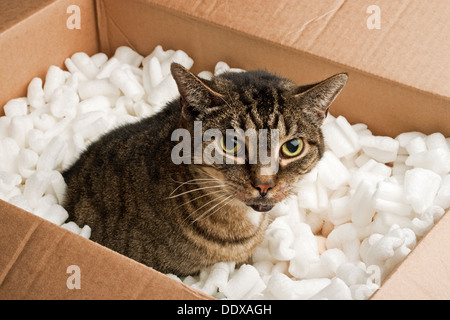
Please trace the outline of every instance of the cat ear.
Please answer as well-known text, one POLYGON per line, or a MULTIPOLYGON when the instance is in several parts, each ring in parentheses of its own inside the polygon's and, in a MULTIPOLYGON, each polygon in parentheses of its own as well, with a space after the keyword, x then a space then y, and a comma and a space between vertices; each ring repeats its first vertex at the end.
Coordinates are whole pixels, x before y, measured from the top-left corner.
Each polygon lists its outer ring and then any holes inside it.
POLYGON ((207 110, 211 106, 217 103, 222 99, 220 94, 211 89, 208 85, 209 81, 201 79, 193 74, 181 65, 176 63, 171 63, 171 73, 178 87, 180 95, 180 101, 183 116, 187 119, 194 119, 201 113, 207 110))
POLYGON ((344 87, 348 78, 347 73, 342 73, 333 76, 325 80, 315 84, 297 87, 295 97, 299 102, 301 106, 306 106, 313 114, 320 125, 327 115, 329 107, 334 100, 344 87))

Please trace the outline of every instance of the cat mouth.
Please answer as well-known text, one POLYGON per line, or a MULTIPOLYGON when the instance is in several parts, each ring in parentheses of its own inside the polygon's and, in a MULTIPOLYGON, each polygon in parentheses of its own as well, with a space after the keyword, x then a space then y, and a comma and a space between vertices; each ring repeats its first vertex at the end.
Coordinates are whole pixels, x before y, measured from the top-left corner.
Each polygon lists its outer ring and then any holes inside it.
POLYGON ((267 205, 259 204, 255 204, 253 205, 247 205, 249 206, 254 210, 260 212, 266 212, 271 210, 274 206, 275 205, 267 205))

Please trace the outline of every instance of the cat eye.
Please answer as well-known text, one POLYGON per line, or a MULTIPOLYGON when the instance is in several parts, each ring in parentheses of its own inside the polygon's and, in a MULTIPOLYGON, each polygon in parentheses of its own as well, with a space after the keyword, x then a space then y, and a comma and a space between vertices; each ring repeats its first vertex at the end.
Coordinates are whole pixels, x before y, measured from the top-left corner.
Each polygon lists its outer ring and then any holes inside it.
POLYGON ((221 141, 220 139, 220 144, 224 152, 225 152, 229 154, 236 155, 241 148, 243 143, 239 142, 239 141, 237 137, 229 136, 222 136, 221 141))
POLYGON ((301 154, 304 148, 304 144, 303 139, 299 138, 295 138, 295 139, 290 140, 283 144, 280 150, 280 153, 282 157, 287 158, 292 158, 297 156, 301 154))

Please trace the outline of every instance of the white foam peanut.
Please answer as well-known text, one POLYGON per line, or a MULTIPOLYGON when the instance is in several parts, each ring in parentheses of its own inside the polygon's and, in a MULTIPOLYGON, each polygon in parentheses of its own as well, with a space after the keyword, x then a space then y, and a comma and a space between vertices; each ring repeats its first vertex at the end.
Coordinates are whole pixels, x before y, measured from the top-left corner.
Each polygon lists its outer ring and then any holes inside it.
POLYGON ((102 79, 109 78, 112 72, 116 69, 121 65, 121 62, 117 59, 113 57, 112 57, 101 66, 99 71, 97 75, 96 76, 97 79, 102 79))
POLYGON ((76 234, 80 234, 81 230, 81 229, 75 222, 71 221, 68 222, 63 224, 62 223, 61 227, 76 234))
POLYGON ((450 172, 450 151, 446 150, 449 148, 436 148, 431 150, 415 153, 409 156, 406 160, 406 165, 416 167, 432 170, 434 172, 438 174, 446 174, 450 172))
POLYGON ((94 79, 84 82, 80 83, 78 87, 78 92, 82 100, 84 100, 96 96, 103 96, 119 98, 120 94, 120 90, 115 86, 107 79, 94 79))
POLYGON ((53 170, 50 175, 49 178, 51 190, 52 192, 55 196, 58 201, 58 203, 62 203, 63 201, 66 189, 66 184, 64 179, 62 175, 59 171, 53 170))
POLYGON ((388 212, 403 216, 408 216, 411 212, 411 208, 410 206, 405 204, 378 198, 374 198, 374 208, 379 212, 388 212))
POLYGON ((345 135, 348 140, 354 148, 358 151, 360 147, 359 139, 358 135, 355 130, 355 127, 351 125, 350 124, 345 117, 341 116, 338 116, 335 120, 336 124, 340 127, 341 131, 346 134, 345 135))
POLYGON ((148 67, 149 65, 149 79, 151 87, 156 87, 162 82, 164 78, 162 72, 160 63, 156 57, 153 57, 149 62, 148 67))
POLYGON ((11 118, 10 118, 6 116, 2 116, 4 117, 0 117, 0 141, 8 136, 9 136, 9 129, 11 121, 11 118))
POLYGON ((177 63, 181 65, 187 69, 191 68, 194 62, 193 61, 185 52, 181 50, 176 50, 168 59, 164 60, 160 60, 161 62, 161 69, 163 76, 167 76, 170 75, 170 67, 173 62, 177 63))
POLYGON ((443 208, 450 208, 450 175, 446 175, 442 180, 439 190, 435 199, 435 204, 443 208))
POLYGON ((21 194, 9 198, 8 202, 26 211, 31 212, 34 210, 32 208, 25 197, 21 194))
POLYGON ((37 171, 33 174, 26 180, 23 194, 26 199, 31 207, 35 208, 37 206, 38 202, 50 185, 50 180, 48 179, 49 175, 49 172, 37 171))
POLYGON ((110 81, 122 91, 124 95, 130 98, 134 101, 138 101, 144 96, 145 92, 143 88, 138 81, 123 69, 119 68, 113 70, 110 77, 110 81))
POLYGON ((97 95, 86 99, 82 101, 78 104, 78 110, 80 114, 85 114, 89 112, 98 111, 107 111, 108 108, 110 108, 110 102, 106 96, 102 95, 97 95))
POLYGON ((358 263, 347 262, 342 264, 338 267, 336 272, 336 276, 342 280, 349 286, 357 284, 361 284, 366 283, 368 277, 366 273, 365 267, 358 263))
POLYGON ((87 239, 89 239, 91 235, 92 230, 88 225, 84 225, 79 234, 81 236, 87 239))
POLYGON ((328 121, 322 125, 322 129, 326 145, 333 151, 335 155, 339 158, 352 155, 357 153, 360 148, 360 144, 358 140, 358 136, 353 128, 344 117, 340 116, 334 120, 328 121))
POLYGON ((377 233, 384 234, 388 232, 392 225, 397 225, 403 228, 411 228, 411 221, 409 217, 399 215, 394 213, 386 212, 378 212, 376 216, 375 216, 371 225, 372 231, 377 233))
POLYGON ((364 180, 359 183, 359 184, 349 203, 349 208, 351 212, 351 220, 355 226, 361 227, 367 225, 371 222, 375 212, 372 201, 372 198, 376 190, 375 185, 364 180))
POLYGON ((330 279, 323 278, 315 279, 308 279, 299 281, 290 279, 285 274, 279 273, 275 273, 270 279, 268 283, 268 289, 273 296, 278 299, 308 299, 331 283, 330 279))
POLYGON ((343 250, 343 244, 357 239, 357 231, 355 226, 351 223, 346 223, 336 227, 328 236, 326 243, 327 249, 337 248, 343 250))
POLYGON ((226 62, 220 61, 218 62, 217 62, 215 66, 214 75, 217 76, 228 71, 229 71, 230 67, 226 62))
POLYGON ((333 248, 327 250, 322 253, 320 257, 321 261, 328 269, 332 274, 335 274, 340 265, 341 265, 349 260, 343 251, 337 248, 333 248))
POLYGON ((179 95, 177 86, 175 81, 172 76, 168 76, 153 90, 147 95, 147 100, 151 105, 156 106, 160 106, 165 104, 171 101, 179 95))
POLYGON ((429 170, 420 168, 417 168, 409 170, 405 173, 405 197, 408 202, 412 207, 415 212, 419 213, 423 213, 426 209, 432 205, 439 189, 441 181, 441 176, 429 170))
POLYGON ((443 208, 438 206, 430 206, 418 219, 417 217, 412 220, 412 224, 411 228, 417 236, 423 236, 432 228, 434 224, 445 212, 443 208))
POLYGON ((204 284, 201 290, 207 294, 211 295, 217 291, 217 289, 224 290, 229 278, 230 274, 234 269, 234 263, 220 262, 211 266, 211 271, 204 283, 204 284))
POLYGON ((113 57, 115 58, 119 61, 124 64, 128 64, 137 67, 139 67, 144 57, 129 47, 127 46, 122 46, 117 48, 113 57))
POLYGON ((396 140, 389 137, 379 136, 361 136, 359 141, 363 150, 366 154, 374 159, 379 162, 384 163, 392 162, 396 159, 399 147, 399 142, 396 140))
POLYGON ((380 163, 372 159, 371 159, 360 168, 361 171, 371 172, 385 177, 387 178, 391 175, 392 169, 388 166, 382 163, 380 163))
POLYGON ((323 232, 323 228, 325 224, 324 220, 322 216, 314 212, 306 213, 304 222, 308 224, 310 227, 312 232, 315 234, 319 233, 322 229, 323 232))
POLYGON ((33 129, 34 125, 33 126, 33 121, 30 117, 24 116, 15 116, 11 119, 11 123, 9 129, 10 137, 14 139, 20 148, 24 148, 28 145, 28 141, 27 137, 29 131, 33 129))
POLYGON ((355 159, 355 164, 359 167, 361 167, 368 162, 368 161, 372 159, 368 156, 366 154, 362 153, 355 159))
POLYGON ((395 139, 399 141, 399 143, 400 147, 405 148, 407 148, 406 147, 410 141, 418 137, 424 138, 427 136, 424 134, 419 132, 413 131, 411 132, 405 132, 398 135, 395 139))
POLYGON ((292 289, 295 295, 294 298, 297 299, 305 299, 303 300, 309 299, 313 296, 319 292, 331 283, 331 280, 327 278, 323 278, 319 277, 314 279, 308 279, 292 281, 292 286, 291 291, 292 289))
POLYGON ((329 220, 335 225, 339 225, 343 223, 348 222, 351 220, 351 212, 349 209, 348 205, 350 200, 350 196, 344 196, 344 197, 333 199, 330 200, 330 209, 328 213, 329 220))
POLYGON ((91 56, 91 59, 98 68, 99 68, 108 60, 108 56, 104 53, 100 52, 91 56))
POLYGON ((383 181, 378 184, 377 190, 374 195, 373 199, 373 203, 374 207, 377 211, 382 211, 389 212, 404 216, 408 216, 411 211, 411 207, 407 205, 406 200, 404 194, 404 187, 395 183, 386 181, 383 181))
MULTIPOLYGON (((143 85, 144 89, 147 94, 152 90, 152 84, 150 78, 150 65, 149 60, 144 60, 143 65, 143 69, 142 67, 143 73, 143 78, 142 76, 143 85)), ((157 63, 159 64, 159 61, 155 58, 157 63)))
POLYGON ((423 136, 417 136, 409 141, 406 145, 405 147, 409 155, 411 155, 427 151, 427 148, 425 140, 423 136))
POLYGON ((22 182, 22 177, 18 174, 4 171, 0 171, 0 192, 3 193, 8 193, 12 190, 22 182))
POLYGON ((56 66, 52 65, 49 69, 46 75, 45 82, 43 88, 44 94, 44 98, 46 102, 49 102, 55 90, 60 87, 65 83, 66 77, 63 70, 56 66))
POLYGON ((261 280, 258 272, 252 265, 244 264, 236 271, 228 282, 226 286, 222 291, 228 299, 241 299, 248 295, 256 287, 262 291, 265 287, 261 286, 261 280))
POLYGON ((275 219, 270 225, 267 230, 265 235, 268 240, 269 244, 269 251, 274 258, 281 261, 289 260, 295 256, 295 251, 291 248, 294 239, 294 235, 289 226, 286 216, 282 216, 275 219))
POLYGON ((71 83, 72 81, 71 85, 74 85, 75 82, 79 83, 78 82, 78 80, 85 81, 89 80, 88 79, 78 68, 73 62, 70 58, 66 58, 65 61, 65 65, 68 70, 71 74, 72 76, 76 75, 74 79, 73 77, 71 81, 70 79, 71 83))
POLYGON ((44 92, 42 85, 43 87, 43 82, 41 78, 37 77, 34 77, 30 82, 27 88, 27 96, 28 102, 32 108, 40 108, 45 105, 44 92))
POLYGON ((428 150, 438 149, 442 149, 446 151, 450 152, 450 148, 447 143, 445 136, 441 133, 433 133, 425 138, 426 145, 428 150))
POLYGON ((71 60, 78 70, 83 73, 84 76, 89 79, 93 79, 98 74, 99 70, 99 69, 94 62, 86 53, 82 52, 77 52, 71 56, 71 60))
POLYGON ((362 123, 355 123, 357 124, 353 124, 352 127, 358 136, 365 135, 372 135, 372 132, 369 130, 367 125, 362 123))
POLYGON ((197 76, 202 79, 209 80, 211 80, 213 77, 214 76, 212 72, 208 71, 204 71, 200 72, 197 76))
POLYGON ((349 288, 345 283, 345 282, 335 276, 331 281, 330 284, 321 290, 316 294, 309 299, 314 300, 325 299, 338 300, 352 300, 351 292, 349 288))
POLYGON ((39 156, 35 151, 28 149, 21 149, 19 153, 18 160, 18 170, 22 177, 27 178, 31 176, 35 171, 37 162, 38 162, 39 156))
POLYGON ((49 141, 55 137, 57 136, 66 137, 65 134, 69 132, 70 130, 69 123, 70 123, 75 120, 74 119, 65 117, 56 122, 54 126, 46 130, 44 133, 45 138, 49 141))
POLYGON ((310 180, 312 171, 310 174, 306 175, 299 185, 299 191, 297 195, 298 205, 299 209, 300 208, 308 209, 314 212, 326 210, 329 207, 328 194, 327 188, 319 181, 315 182, 310 180))
POLYGON ((308 224, 300 222, 293 226, 293 230, 295 235, 295 240, 293 244, 293 248, 295 251, 295 257, 290 260, 289 269, 289 273, 298 278, 304 278, 308 273, 312 264, 320 261, 318 249, 318 245, 317 241, 308 224))
POLYGON ((389 178, 392 172, 392 168, 376 161, 371 159, 350 176, 349 184, 352 189, 356 189, 361 182, 362 181, 366 181, 364 182, 370 183, 375 186, 380 182, 386 180, 384 179, 389 178))
POLYGON ((113 117, 106 115, 106 112, 102 111, 94 111, 83 114, 76 119, 72 123, 72 128, 73 132, 78 134, 85 139, 89 140, 98 138, 98 136, 102 134, 111 128, 113 117))
POLYGON ((406 200, 404 196, 404 188, 403 186, 393 182, 387 181, 383 181, 378 184, 377 189, 375 196, 376 197, 386 200, 398 202, 405 203, 406 200))
POLYGON ((135 115, 140 118, 147 117, 148 117, 154 114, 153 107, 143 101, 138 101, 140 102, 135 103, 133 107, 135 115))
POLYGON ((5 171, 17 173, 17 157, 21 148, 18 145, 15 140, 9 137, 5 137, 0 143, 0 171, 5 171))
POLYGON ((49 102, 50 106, 50 110, 53 115, 58 118, 68 117, 72 118, 76 116, 77 106, 79 102, 79 97, 77 93, 70 87, 65 85, 55 89, 53 94, 49 102))
POLYGON ((163 46, 159 45, 155 47, 151 54, 144 58, 143 63, 144 64, 145 63, 154 57, 155 57, 160 61, 164 61, 170 58, 175 52, 174 50, 170 49, 165 51, 162 47, 163 46))
POLYGON ((23 116, 27 115, 28 110, 27 103, 27 99, 25 98, 18 98, 10 100, 4 105, 4 111, 6 116, 8 117, 23 116))
POLYGON ((41 130, 37 129, 33 129, 29 131, 28 136, 28 140, 29 148, 34 151, 38 154, 42 154, 41 153, 47 144, 47 141, 44 134, 41 130))
POLYGON ((58 204, 54 204, 47 209, 42 217, 43 218, 55 224, 60 226, 66 221, 69 216, 68 212, 60 205, 58 204))
POLYGON ((65 150, 67 146, 67 144, 64 139, 59 136, 56 136, 50 141, 43 151, 37 163, 37 170, 40 171, 52 170, 56 169, 63 159, 65 150))
POLYGON ((337 157, 333 153, 329 151, 325 151, 322 158, 318 164, 318 177, 323 184, 325 186, 330 189, 335 190, 349 181, 350 175, 347 169, 337 157))

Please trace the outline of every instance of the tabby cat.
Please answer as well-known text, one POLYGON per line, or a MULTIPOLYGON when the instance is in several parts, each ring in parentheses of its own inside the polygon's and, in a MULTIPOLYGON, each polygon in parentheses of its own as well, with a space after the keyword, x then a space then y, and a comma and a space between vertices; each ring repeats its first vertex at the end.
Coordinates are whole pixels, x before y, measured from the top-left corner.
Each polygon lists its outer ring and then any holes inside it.
POLYGON ((269 220, 267 213, 277 203, 293 193, 293 184, 314 167, 324 153, 324 142, 320 127, 332 102, 346 83, 347 74, 339 74, 316 84, 301 86, 265 71, 252 71, 236 73, 224 73, 209 80, 201 79, 180 65, 173 62, 171 71, 179 90, 180 98, 168 104, 159 113, 135 123, 117 128, 90 145, 75 163, 63 173, 67 188, 64 205, 73 221, 80 225, 88 224, 93 230, 90 239, 164 273, 172 273, 180 276, 197 273, 201 269, 220 261, 246 262, 262 239, 269 220), (182 149, 181 136, 173 136, 178 129, 194 138, 201 133, 200 142, 186 144, 190 150, 182 149), (263 164, 255 154, 263 149, 253 148, 256 142, 263 146, 261 132, 268 136, 264 145, 270 162, 263 164), (198 160, 198 148, 209 150, 213 159, 225 161, 212 161, 207 157, 198 160), (209 128, 223 135, 206 139, 209 128), (237 132, 254 132, 243 136, 237 132), (235 129, 236 134, 230 134, 228 129, 235 129))

